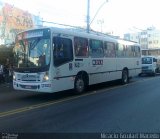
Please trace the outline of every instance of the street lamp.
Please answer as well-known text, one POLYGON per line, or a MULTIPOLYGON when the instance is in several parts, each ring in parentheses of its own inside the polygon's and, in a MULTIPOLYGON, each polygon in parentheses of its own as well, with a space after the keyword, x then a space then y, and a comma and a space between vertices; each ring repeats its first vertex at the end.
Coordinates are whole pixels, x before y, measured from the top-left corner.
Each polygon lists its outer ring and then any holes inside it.
POLYGON ((88 3, 87 6, 87 33, 89 33, 90 27, 90 26, 99 12, 102 7, 103 7, 106 2, 108 2, 108 0, 104 0, 106 1, 102 3, 95 14, 95 15, 91 21, 90 23, 90 0, 88 0, 87 3, 88 3))

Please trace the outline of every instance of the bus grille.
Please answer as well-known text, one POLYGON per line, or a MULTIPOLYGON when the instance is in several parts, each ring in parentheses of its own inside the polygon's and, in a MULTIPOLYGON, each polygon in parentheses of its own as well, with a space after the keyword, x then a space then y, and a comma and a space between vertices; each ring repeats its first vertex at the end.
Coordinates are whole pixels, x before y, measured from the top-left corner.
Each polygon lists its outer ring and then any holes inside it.
POLYGON ((144 66, 143 68, 142 66, 142 70, 147 70, 148 68, 148 66, 144 66))
POLYGON ((18 80, 25 81, 40 81, 40 76, 36 75, 22 75, 20 79, 19 77, 18 80))

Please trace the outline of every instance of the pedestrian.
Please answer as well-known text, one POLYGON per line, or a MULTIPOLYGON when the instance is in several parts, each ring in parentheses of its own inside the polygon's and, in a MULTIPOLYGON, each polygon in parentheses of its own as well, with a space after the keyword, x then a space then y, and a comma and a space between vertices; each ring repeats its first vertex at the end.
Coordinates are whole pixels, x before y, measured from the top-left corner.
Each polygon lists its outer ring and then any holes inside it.
POLYGON ((7 59, 6 63, 3 69, 4 73, 5 83, 9 83, 9 59, 7 59))
POLYGON ((3 65, 0 64, 0 83, 4 82, 4 76, 3 65))
POLYGON ((10 64, 9 71, 9 81, 12 82, 13 76, 13 66, 14 65, 10 64))

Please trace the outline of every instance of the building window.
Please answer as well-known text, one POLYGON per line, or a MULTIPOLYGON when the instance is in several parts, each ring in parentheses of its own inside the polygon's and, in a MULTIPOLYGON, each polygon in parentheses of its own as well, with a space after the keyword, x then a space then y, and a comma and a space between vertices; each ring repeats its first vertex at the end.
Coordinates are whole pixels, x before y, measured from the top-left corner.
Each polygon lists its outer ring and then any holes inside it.
POLYGON ((152 44, 152 41, 149 41, 149 44, 152 44))

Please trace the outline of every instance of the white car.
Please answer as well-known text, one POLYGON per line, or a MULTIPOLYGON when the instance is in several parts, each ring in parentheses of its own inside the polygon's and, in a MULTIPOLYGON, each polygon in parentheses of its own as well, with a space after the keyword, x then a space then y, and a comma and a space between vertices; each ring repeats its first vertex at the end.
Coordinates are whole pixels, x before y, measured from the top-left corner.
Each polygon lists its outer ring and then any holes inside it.
POLYGON ((142 59, 142 73, 140 74, 149 74, 154 75, 160 71, 159 68, 160 67, 159 63, 159 59, 157 57, 153 56, 143 56, 142 59))

